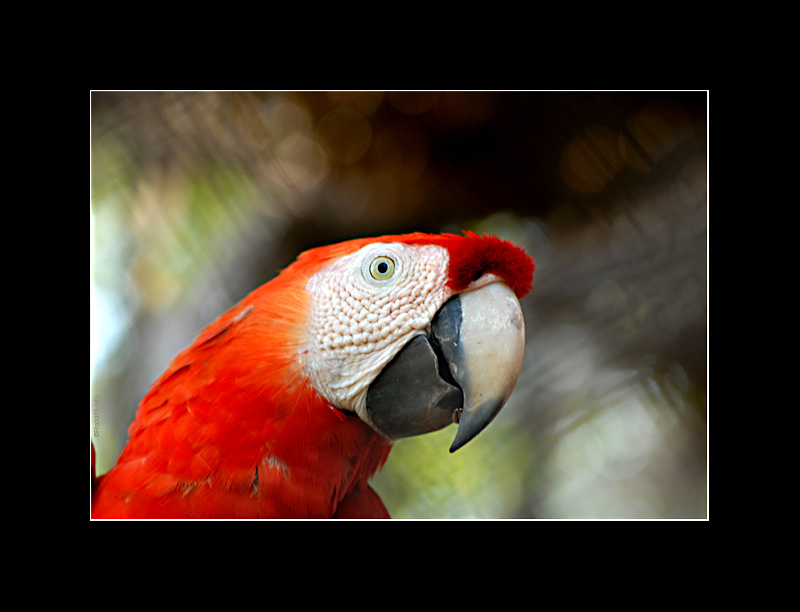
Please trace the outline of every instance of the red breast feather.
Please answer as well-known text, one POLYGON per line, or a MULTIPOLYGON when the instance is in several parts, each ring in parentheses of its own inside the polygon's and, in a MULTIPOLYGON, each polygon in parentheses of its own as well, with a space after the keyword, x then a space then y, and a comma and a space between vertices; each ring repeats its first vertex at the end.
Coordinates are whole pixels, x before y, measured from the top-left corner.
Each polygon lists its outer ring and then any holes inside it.
POLYGON ((315 267, 312 258, 307 257, 261 287, 206 328, 187 349, 180 353, 143 399, 129 431, 129 441, 113 469, 101 479, 93 497, 93 517, 331 517, 347 494, 369 492, 367 481, 385 460, 391 445, 357 418, 332 409, 307 381, 297 356, 302 347, 309 304, 304 282, 315 267))

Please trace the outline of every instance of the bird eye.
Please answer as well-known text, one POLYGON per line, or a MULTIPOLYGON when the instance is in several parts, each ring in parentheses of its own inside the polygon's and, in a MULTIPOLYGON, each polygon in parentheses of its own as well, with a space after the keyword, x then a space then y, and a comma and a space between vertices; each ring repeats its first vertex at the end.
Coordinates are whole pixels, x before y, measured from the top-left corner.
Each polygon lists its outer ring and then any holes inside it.
POLYGON ((395 265, 393 260, 385 256, 379 256, 374 259, 370 265, 370 273, 373 278, 377 280, 388 280, 394 273, 395 265))

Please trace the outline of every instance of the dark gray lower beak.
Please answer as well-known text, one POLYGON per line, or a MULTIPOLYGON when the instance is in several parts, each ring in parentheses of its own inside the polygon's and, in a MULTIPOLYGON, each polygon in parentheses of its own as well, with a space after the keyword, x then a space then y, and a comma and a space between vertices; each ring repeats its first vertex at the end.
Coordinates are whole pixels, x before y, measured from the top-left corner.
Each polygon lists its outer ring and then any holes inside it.
POLYGON ((450 378, 448 373, 440 373, 440 362, 426 336, 415 336, 384 369, 369 388, 366 401, 367 413, 373 427, 390 439, 413 436, 434 431, 453 423, 455 414, 463 405, 463 393, 459 387, 444 378, 450 378))
POLYGON ((369 388, 366 400, 366 416, 372 426, 389 440, 432 432, 453 423, 460 424, 450 452, 457 450, 483 430, 495 417, 511 394, 520 372, 525 341, 524 322, 520 306, 512 290, 503 283, 495 282, 452 298, 438 312, 432 323, 429 337, 421 335, 413 338, 382 371, 369 388))

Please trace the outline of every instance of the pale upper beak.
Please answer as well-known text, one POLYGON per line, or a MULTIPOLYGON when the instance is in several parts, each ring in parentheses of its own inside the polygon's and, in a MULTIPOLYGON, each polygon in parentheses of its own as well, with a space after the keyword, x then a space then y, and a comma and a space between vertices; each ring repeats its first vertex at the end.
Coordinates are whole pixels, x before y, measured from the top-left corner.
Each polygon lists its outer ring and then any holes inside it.
POLYGON ((455 451, 480 433, 495 417, 506 402, 516 384, 521 370, 525 341, 525 325, 520 305, 513 291, 505 284, 492 275, 486 275, 444 304, 432 321, 429 335, 416 336, 404 346, 373 382, 367 393, 366 416, 371 426, 390 440, 434 431, 453 423, 458 423, 458 430, 449 452, 455 451))

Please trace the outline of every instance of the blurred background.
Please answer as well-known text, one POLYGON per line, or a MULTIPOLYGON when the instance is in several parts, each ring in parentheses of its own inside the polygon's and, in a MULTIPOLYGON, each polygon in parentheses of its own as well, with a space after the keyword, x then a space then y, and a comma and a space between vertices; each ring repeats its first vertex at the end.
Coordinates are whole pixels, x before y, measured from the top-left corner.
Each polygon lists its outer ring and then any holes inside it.
POLYGON ((527 327, 527 350, 520 380, 507 406, 480 436, 452 455, 448 451, 456 427, 398 442, 373 484, 394 518, 707 518, 707 92, 91 92, 91 240, 90 307, 91 429, 100 474, 110 469, 124 443, 138 403, 169 362, 209 322, 291 262, 302 249, 355 237, 412 231, 490 232, 522 245, 536 260, 533 292, 522 301, 527 327))

